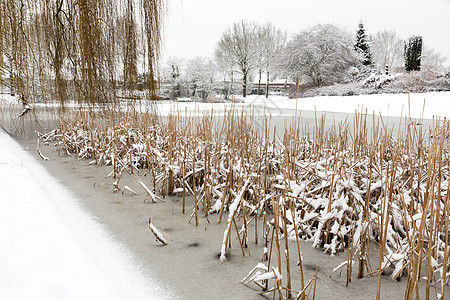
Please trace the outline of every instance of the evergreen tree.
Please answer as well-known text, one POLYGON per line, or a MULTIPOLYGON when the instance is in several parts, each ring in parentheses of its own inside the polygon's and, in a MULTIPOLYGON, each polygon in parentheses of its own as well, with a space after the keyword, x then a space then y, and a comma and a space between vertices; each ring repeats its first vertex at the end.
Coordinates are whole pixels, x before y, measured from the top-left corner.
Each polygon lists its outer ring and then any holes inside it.
POLYGON ((405 44, 404 49, 405 67, 406 71, 420 71, 421 62, 422 48, 423 40, 421 36, 414 36, 410 38, 409 38, 407 42, 405 44))
POLYGON ((357 31, 356 38, 355 50, 363 55, 363 62, 362 60, 363 65, 367 66, 371 66, 372 64, 372 55, 370 51, 368 40, 367 36, 366 35, 364 26, 362 22, 360 22, 358 26, 359 27, 357 31))

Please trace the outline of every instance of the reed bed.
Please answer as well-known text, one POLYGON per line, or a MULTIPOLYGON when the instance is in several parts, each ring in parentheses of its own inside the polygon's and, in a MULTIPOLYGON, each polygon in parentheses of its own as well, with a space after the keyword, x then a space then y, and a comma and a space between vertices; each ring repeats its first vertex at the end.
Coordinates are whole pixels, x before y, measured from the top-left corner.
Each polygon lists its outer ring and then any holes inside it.
POLYGON ((161 202, 168 194, 182 197, 182 214, 187 213, 197 226, 201 220, 226 223, 220 250, 220 261, 225 263, 231 242, 237 240, 242 255, 251 255, 250 243, 251 239, 265 249, 262 261, 243 279, 242 284, 255 284, 261 288, 263 293, 271 293, 279 298, 295 296, 299 299, 313 298, 316 286, 317 272, 313 278, 304 278, 300 240, 310 241, 312 246, 332 255, 346 251, 345 260, 333 270, 332 277, 339 271, 345 271, 347 284, 355 277, 378 276, 377 300, 381 294, 381 276, 388 273, 394 280, 406 276, 405 299, 418 297, 421 286, 425 286, 426 297, 434 296, 438 299, 444 299, 450 273, 448 269, 449 243, 449 123, 445 120, 433 120, 433 127, 426 129, 415 121, 406 118, 401 130, 395 131, 386 127, 381 117, 356 114, 352 123, 343 121, 328 131, 324 131, 324 119, 318 119, 312 132, 305 132, 299 120, 294 119, 281 135, 272 131, 269 118, 262 118, 262 129, 254 126, 252 114, 232 108, 220 117, 214 117, 214 112, 200 116, 191 116, 184 112, 176 112, 163 119, 152 111, 143 112, 112 110, 100 117, 79 110, 69 121, 60 121, 58 150, 101 165, 109 165, 112 169, 109 175, 115 179, 112 189, 120 191, 120 179, 125 170, 144 188, 147 196, 144 201, 161 202), (290 260, 297 260, 301 278, 293 280, 290 260))

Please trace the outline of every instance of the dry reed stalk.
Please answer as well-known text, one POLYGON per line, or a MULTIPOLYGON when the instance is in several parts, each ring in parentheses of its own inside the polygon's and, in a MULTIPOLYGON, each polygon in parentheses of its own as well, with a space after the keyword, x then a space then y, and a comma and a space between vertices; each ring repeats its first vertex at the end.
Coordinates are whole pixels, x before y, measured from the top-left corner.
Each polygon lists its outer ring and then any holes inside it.
MULTIPOLYGON (((277 268, 280 272, 281 268, 281 254, 279 236, 279 221, 280 211, 279 206, 276 199, 275 200, 274 192, 273 189, 271 194, 272 196, 272 203, 274 218, 275 238, 275 243, 277 259, 277 268)), ((276 286, 280 286, 282 286, 281 282, 281 278, 280 281, 279 285, 278 284, 278 280, 276 280, 276 286)), ((279 291, 279 297, 281 300, 282 296, 282 295, 279 291)), ((274 290, 274 296, 275 294, 275 288, 274 290)))
MULTIPOLYGON (((368 182, 365 201, 364 210, 364 215, 363 224, 368 224, 369 220, 369 216, 370 212, 369 213, 370 206, 369 208, 371 190, 372 174, 372 170, 373 170, 372 166, 374 154, 374 152, 370 150, 369 161, 369 173, 368 182)), ((361 247, 359 255, 358 278, 364 278, 364 267, 366 263, 365 258, 366 250, 366 246, 368 226, 367 225, 362 233, 361 240, 361 247)))
MULTIPOLYGON (((443 223, 445 232, 444 255, 442 265, 441 288, 441 298, 445 300, 445 287, 447 279, 448 262, 449 250, 449 219, 450 215, 449 211, 450 193, 450 184, 447 184, 447 191, 444 204, 444 212, 443 217, 444 221, 443 223)), ((450 124, 447 124, 447 129, 450 133, 450 124)), ((450 170, 450 160, 447 160, 448 167, 450 170)), ((450 140, 447 141, 447 146, 450 146, 450 140)))
MULTIPOLYGON (((304 280, 303 267, 303 263, 302 256, 300 248, 299 235, 294 212, 295 208, 293 202, 291 202, 291 216, 293 221, 293 225, 295 233, 297 248, 299 262, 298 263, 300 271, 300 275, 301 291, 302 300, 305 300, 305 296, 304 292, 305 288, 304 280)), ((296 298, 299 299, 300 294, 299 292, 299 296, 296 298)))
POLYGON ((240 245, 241 251, 243 256, 245 256, 244 246, 239 233, 235 219, 233 217, 233 221, 232 219, 235 228, 238 240, 240 245))
MULTIPOLYGON (((318 271, 318 265, 316 265, 316 267, 314 279, 313 294, 313 300, 315 300, 316 292, 316 287, 317 281, 318 275, 317 277, 318 271)), ((309 294, 308 297, 309 299, 309 294)))
MULTIPOLYGON (((439 225, 439 217, 441 213, 440 207, 441 201, 441 180, 442 158, 443 144, 445 137, 444 125, 438 130, 441 132, 436 132, 436 136, 439 136, 437 147, 438 147, 437 155, 436 159, 438 159, 438 166, 437 177, 435 173, 433 180, 437 181, 437 189, 440 193, 437 195, 435 195, 436 190, 432 187, 432 201, 430 209, 430 224, 428 236, 427 259, 427 263, 426 296, 427 300, 430 295, 431 282, 433 281, 434 277, 434 262, 437 262, 437 250, 432 245, 436 245, 437 236, 439 225)), ((437 125, 439 128, 440 122, 438 119, 437 125)), ((435 290, 437 294, 437 287, 435 284, 435 290)), ((434 187, 435 183, 431 186, 434 187)), ((436 165, 436 161, 434 164, 436 165)), ((445 125, 445 119, 444 122, 445 125)))
POLYGON ((197 193, 196 182, 196 175, 195 171, 196 167, 196 158, 195 147, 193 147, 193 151, 192 155, 193 159, 192 168, 193 173, 192 178, 193 184, 194 202, 194 207, 196 226, 200 225, 199 224, 198 215, 197 193))
MULTIPOLYGON (((163 199, 162 199, 156 195, 150 190, 148 188, 137 175, 132 173, 127 169, 125 164, 118 158, 116 158, 117 161, 127 173, 131 175, 131 177, 136 180, 138 184, 141 185, 146 192, 147 194, 152 200, 155 204, 156 203, 158 199, 158 201, 164 202, 163 199)), ((144 201, 145 203, 145 198, 144 201)))
MULTIPOLYGON (((412 270, 407 283, 407 289, 405 293, 405 299, 410 300, 414 297, 414 290, 418 291, 418 287, 420 275, 420 269, 421 265, 424 242, 425 230, 426 217, 429 210, 429 206, 432 201, 429 194, 430 189, 433 185, 434 179, 431 174, 435 172, 433 167, 432 172, 428 172, 427 183, 423 208, 420 227, 419 226, 417 241, 418 239, 417 245, 411 259, 412 263, 412 270)), ((431 154, 428 158, 428 165, 434 165, 436 154, 436 144, 434 141, 431 146, 431 154)), ((435 134, 435 126, 432 127, 435 134)), ((432 124, 434 125, 434 119, 432 124)))
POLYGON ((296 298, 298 300, 302 297, 301 299, 307 299, 309 297, 309 293, 311 289, 314 282, 313 281, 315 280, 311 279, 310 279, 306 285, 302 290, 300 290, 296 298), (306 294, 306 290, 309 289, 308 294, 306 294))
MULTIPOLYGON (((329 252, 349 249, 348 261, 359 259, 358 277, 364 276, 365 267, 370 273, 369 242, 380 240, 378 275, 391 263, 387 248, 398 254, 405 254, 405 261, 395 269, 400 271, 392 278, 398 278, 404 268, 416 269, 416 275, 420 273, 423 253, 427 258, 427 274, 436 270, 428 266, 428 262, 447 252, 442 250, 445 246, 442 229, 447 221, 441 211, 446 204, 441 190, 448 175, 448 168, 440 167, 448 150, 436 140, 429 147, 419 128, 411 127, 404 138, 398 131, 398 140, 391 138, 392 132, 381 118, 373 121, 372 139, 367 139, 367 113, 355 116, 353 133, 349 132, 348 124, 341 123, 330 131, 325 131, 323 118, 316 117, 316 127, 312 136, 300 136, 299 124, 285 129, 283 138, 278 137, 276 127, 271 137, 267 117, 261 138, 241 112, 226 114, 221 124, 213 125, 212 117, 186 120, 183 127, 170 118, 169 123, 154 123, 149 113, 144 122, 131 114, 119 111, 115 114, 116 126, 107 133, 108 139, 94 130, 105 130, 93 123, 101 121, 91 117, 86 113, 79 114, 79 124, 74 123, 73 130, 69 128, 62 130, 66 147, 86 157, 111 157, 101 151, 106 147, 127 165, 132 162, 136 172, 144 166, 153 170, 157 185, 169 176, 167 171, 172 167, 174 184, 195 195, 194 202, 202 202, 204 210, 212 207, 213 201, 218 201, 219 222, 224 210, 241 191, 245 181, 252 177, 252 186, 242 199, 231 220, 236 230, 238 219, 243 218, 244 223, 238 236, 242 245, 248 244, 249 225, 254 219, 256 229, 262 213, 262 234, 265 240, 264 247, 269 248, 270 233, 267 229, 267 218, 273 211, 275 223, 271 243, 280 246, 273 238, 277 239, 282 225, 285 237, 295 233, 298 239, 313 240, 312 232, 318 232, 317 246, 329 252), (123 146, 120 141, 123 136, 131 138, 135 132, 138 140, 147 144, 144 163, 139 160, 140 152, 128 149, 133 143, 123 146), (286 226, 286 212, 291 201, 294 226, 286 226), (326 226, 318 228, 319 216, 328 212, 330 216, 324 222, 326 226), (158 149, 160 157, 152 153, 153 149, 158 149), (418 247, 413 241, 422 241, 422 246, 418 247), (427 203, 423 203, 423 194, 427 194, 427 203), (403 253, 399 245, 406 247, 403 253), (417 248, 421 255, 415 256, 417 248), (78 129, 84 133, 75 134, 78 129), (423 213, 419 220, 417 213, 423 213)), ((418 291, 419 281, 418 276, 408 280, 413 291, 418 291)), ((277 259, 278 270, 286 268, 284 259, 279 264, 277 259)), ((442 138, 442 131, 436 129, 432 135, 442 138)), ((291 290, 276 283, 276 290, 291 290)), ((351 279, 351 266, 347 266, 347 278, 351 279)), ((120 165, 116 160, 115 173, 120 171, 120 165)), ((231 242, 231 231, 224 243, 231 242)), ((433 275, 428 277, 432 288, 433 275)), ((255 228, 255 242, 258 235, 255 228)))
POLYGON ((287 276, 286 291, 286 298, 290 298, 291 296, 291 282, 290 261, 290 256, 289 247, 287 225, 286 208, 287 204, 283 205, 283 215, 284 233, 285 247, 286 267, 287 276))
POLYGON ((227 249, 227 241, 229 238, 231 226, 231 224, 234 220, 237 210, 242 200, 245 191, 250 183, 250 178, 248 178, 242 187, 235 199, 230 207, 230 212, 229 212, 227 228, 225 229, 224 234, 221 251, 220 261, 223 262, 226 260, 225 254, 227 249))
POLYGON ((228 173, 227 180, 225 186, 225 188, 222 195, 221 202, 221 207, 220 207, 218 219, 217 224, 220 224, 221 222, 224 206, 225 206, 226 198, 227 197, 230 184, 230 177, 233 175, 232 170, 228 173))
MULTIPOLYGON (((378 228, 380 228, 379 239, 379 256, 378 273, 378 277, 377 290, 376 299, 379 300, 381 296, 381 275, 383 255, 384 255, 385 241, 384 243, 385 232, 384 228, 388 227, 384 224, 387 223, 386 217, 388 218, 387 212, 386 193, 386 185, 383 191, 383 195, 381 198, 381 210, 380 214, 378 218, 378 228)), ((380 165, 380 171, 383 172, 383 152, 384 146, 382 142, 381 147, 381 152, 380 165)), ((387 165, 386 175, 389 174, 389 165, 387 165)), ((386 180, 385 185, 387 184, 388 180, 386 180)))
POLYGON ((270 262, 270 256, 268 256, 269 248, 268 249, 269 243, 270 227, 267 221, 266 217, 266 213, 264 210, 263 217, 263 233, 265 241, 264 246, 265 246, 262 258, 260 259, 263 261, 269 260, 270 262))
POLYGON ((243 200, 243 202, 241 202, 242 211, 243 219, 243 241, 244 247, 248 249, 249 257, 250 255, 251 257, 250 252, 248 245, 247 225, 247 218, 246 205, 243 200))

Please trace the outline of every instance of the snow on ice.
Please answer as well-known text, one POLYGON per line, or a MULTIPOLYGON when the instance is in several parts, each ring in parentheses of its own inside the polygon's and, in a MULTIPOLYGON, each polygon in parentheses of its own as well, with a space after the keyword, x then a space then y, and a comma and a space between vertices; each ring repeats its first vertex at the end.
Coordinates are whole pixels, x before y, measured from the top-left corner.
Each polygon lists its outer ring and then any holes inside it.
POLYGON ((36 160, 0 129, 0 241, 0 299, 157 299, 173 297, 157 282, 144 273, 133 260, 131 254, 85 211, 80 207, 73 195, 58 184, 36 160))

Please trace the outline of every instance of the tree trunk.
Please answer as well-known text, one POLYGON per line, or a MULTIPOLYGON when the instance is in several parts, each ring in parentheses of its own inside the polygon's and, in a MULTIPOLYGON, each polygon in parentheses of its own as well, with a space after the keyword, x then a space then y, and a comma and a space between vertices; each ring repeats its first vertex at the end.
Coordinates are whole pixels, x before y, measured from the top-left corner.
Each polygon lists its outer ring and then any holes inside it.
POLYGON ((259 75, 258 88, 257 95, 261 94, 260 93, 261 85, 262 73, 262 69, 259 70, 259 75))
POLYGON ((243 77, 243 85, 242 83, 243 87, 243 97, 245 98, 247 94, 246 87, 247 89, 247 74, 245 68, 243 71, 242 69, 243 77))
POLYGON ((234 73, 235 72, 231 71, 230 85, 230 89, 229 93, 231 96, 232 98, 233 96, 233 87, 234 79, 233 75, 234 77, 234 73))
POLYGON ((15 96, 14 83, 15 85, 14 81, 12 67, 11 67, 9 80, 10 90, 10 94, 11 96, 15 96))
POLYGON ((269 92, 269 71, 267 71, 267 77, 266 88, 265 97, 268 98, 269 92))

